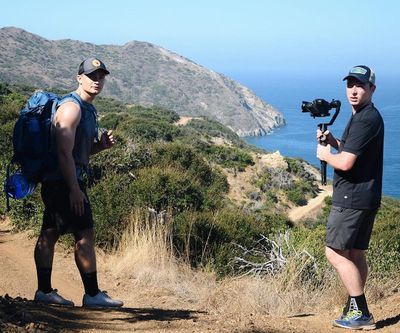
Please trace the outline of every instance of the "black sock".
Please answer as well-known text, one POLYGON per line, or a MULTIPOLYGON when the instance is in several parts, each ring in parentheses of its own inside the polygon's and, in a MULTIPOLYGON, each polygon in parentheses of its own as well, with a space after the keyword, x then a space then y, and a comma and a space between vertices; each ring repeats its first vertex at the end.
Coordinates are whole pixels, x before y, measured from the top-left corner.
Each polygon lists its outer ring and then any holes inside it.
POLYGON ((44 268, 38 267, 36 268, 37 272, 38 286, 38 290, 39 290, 45 293, 48 293, 52 291, 51 282, 51 278, 52 268, 44 268))
POLYGON ((82 273, 81 271, 81 277, 84 285, 85 293, 92 297, 96 295, 99 292, 97 278, 97 271, 90 273, 82 273))
POLYGON ((366 300, 365 295, 363 294, 359 296, 350 296, 349 310, 358 310, 362 312, 363 314, 368 316, 370 315, 366 300))

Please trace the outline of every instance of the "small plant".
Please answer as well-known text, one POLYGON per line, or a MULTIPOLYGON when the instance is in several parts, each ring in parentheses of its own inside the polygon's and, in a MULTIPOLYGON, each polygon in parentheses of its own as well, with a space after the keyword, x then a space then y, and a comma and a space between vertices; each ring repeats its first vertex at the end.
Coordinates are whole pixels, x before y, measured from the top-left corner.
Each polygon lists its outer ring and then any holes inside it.
POLYGON ((251 248, 249 248, 236 244, 240 252, 240 256, 236 256, 230 263, 234 269, 244 276, 248 275, 256 277, 260 277, 268 275, 273 276, 280 274, 291 264, 298 268, 293 271, 300 277, 304 278, 308 276, 316 275, 318 267, 316 260, 306 249, 297 250, 290 242, 290 233, 288 230, 283 234, 274 235, 274 239, 265 236, 261 234, 260 237, 251 248))

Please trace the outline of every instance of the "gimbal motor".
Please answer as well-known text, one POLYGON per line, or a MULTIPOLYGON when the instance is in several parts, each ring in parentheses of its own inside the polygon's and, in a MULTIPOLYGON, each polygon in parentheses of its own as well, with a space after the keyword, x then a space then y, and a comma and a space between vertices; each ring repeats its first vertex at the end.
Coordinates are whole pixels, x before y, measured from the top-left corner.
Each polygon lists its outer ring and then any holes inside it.
POLYGON ((330 116, 330 115, 329 111, 333 108, 338 109, 340 109, 341 103, 339 100, 333 100, 329 102, 323 99, 316 99, 312 102, 303 101, 301 106, 302 112, 310 112, 312 117, 325 117, 330 116))

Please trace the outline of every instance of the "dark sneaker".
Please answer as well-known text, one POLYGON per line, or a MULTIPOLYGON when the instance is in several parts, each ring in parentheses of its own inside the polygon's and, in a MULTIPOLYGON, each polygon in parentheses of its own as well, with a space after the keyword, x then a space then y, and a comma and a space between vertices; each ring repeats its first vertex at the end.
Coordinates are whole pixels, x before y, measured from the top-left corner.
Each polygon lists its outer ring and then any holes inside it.
POLYGON ((374 330, 376 327, 374 319, 371 313, 369 316, 362 314, 362 312, 358 310, 351 310, 345 315, 336 320, 334 320, 333 325, 338 327, 356 330, 374 330))
POLYGON ((39 290, 37 290, 34 297, 34 301, 47 304, 51 304, 65 306, 69 306, 73 307, 74 303, 71 301, 64 298, 60 295, 57 293, 57 289, 53 289, 50 293, 45 293, 39 290))
POLYGON ((110 308, 121 307, 123 306, 123 302, 119 300, 115 300, 108 296, 106 291, 99 291, 95 296, 91 296, 87 294, 84 295, 83 300, 83 307, 92 308, 110 308))

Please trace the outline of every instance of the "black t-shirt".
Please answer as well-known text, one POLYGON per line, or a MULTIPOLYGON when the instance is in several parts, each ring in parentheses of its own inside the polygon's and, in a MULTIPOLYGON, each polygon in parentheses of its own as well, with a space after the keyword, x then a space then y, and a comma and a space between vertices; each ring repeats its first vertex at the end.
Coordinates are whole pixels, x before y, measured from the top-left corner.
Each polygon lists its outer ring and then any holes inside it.
POLYGON ((352 168, 348 171, 335 170, 333 182, 333 205, 346 208, 359 209, 374 209, 380 206, 382 187, 383 159, 384 127, 383 119, 377 109, 371 103, 358 111, 351 117, 344 131, 341 141, 339 152, 349 152, 358 156, 352 168))

